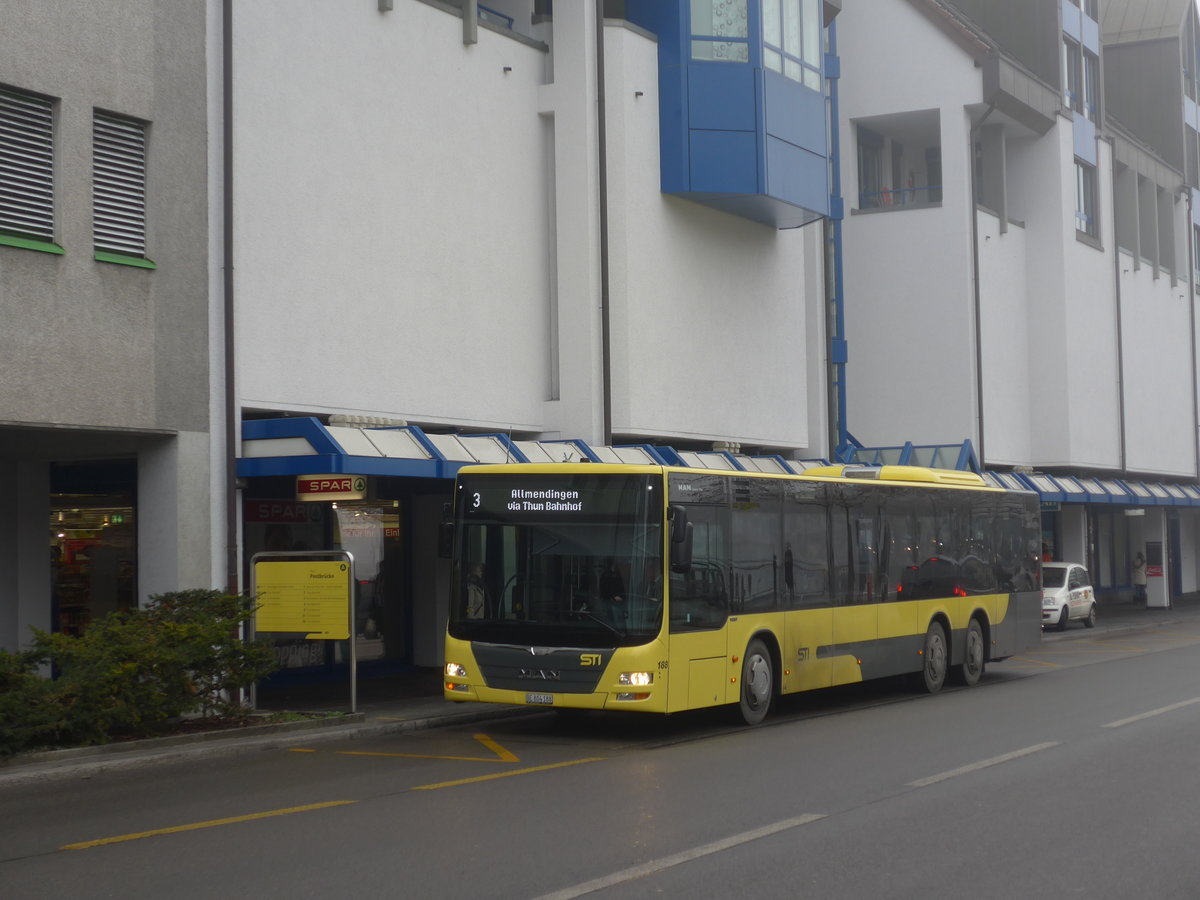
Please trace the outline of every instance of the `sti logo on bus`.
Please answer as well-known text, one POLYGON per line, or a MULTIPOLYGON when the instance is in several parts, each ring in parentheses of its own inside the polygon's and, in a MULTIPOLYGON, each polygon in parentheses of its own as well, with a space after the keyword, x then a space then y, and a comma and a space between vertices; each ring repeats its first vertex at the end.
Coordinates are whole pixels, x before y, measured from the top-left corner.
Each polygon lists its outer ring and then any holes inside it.
POLYGON ((594 667, 602 665, 602 657, 600 654, 586 653, 580 654, 580 665, 583 667, 594 667))

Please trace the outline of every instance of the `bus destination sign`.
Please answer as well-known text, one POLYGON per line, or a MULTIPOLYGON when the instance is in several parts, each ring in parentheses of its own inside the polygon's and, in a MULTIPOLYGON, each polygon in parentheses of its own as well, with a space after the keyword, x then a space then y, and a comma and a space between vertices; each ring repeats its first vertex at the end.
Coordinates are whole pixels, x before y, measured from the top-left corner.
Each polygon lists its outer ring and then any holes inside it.
POLYGON ((583 517, 590 521, 643 516, 655 485, 645 475, 599 477, 591 475, 502 477, 493 474, 485 476, 461 476, 459 482, 459 504, 465 519, 508 520, 559 520, 583 517))

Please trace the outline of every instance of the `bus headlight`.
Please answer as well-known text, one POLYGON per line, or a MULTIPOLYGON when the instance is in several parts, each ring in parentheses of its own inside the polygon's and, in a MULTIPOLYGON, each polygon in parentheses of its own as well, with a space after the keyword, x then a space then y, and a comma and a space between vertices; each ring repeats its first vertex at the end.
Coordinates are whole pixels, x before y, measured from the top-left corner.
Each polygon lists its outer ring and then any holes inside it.
POLYGON ((456 663, 451 662, 447 662, 445 666, 445 675, 448 677, 458 677, 460 678, 467 677, 467 671, 465 667, 456 663))
POLYGON ((647 686, 653 683, 653 673, 649 672, 629 672, 619 674, 618 682, 620 685, 637 686, 647 686))

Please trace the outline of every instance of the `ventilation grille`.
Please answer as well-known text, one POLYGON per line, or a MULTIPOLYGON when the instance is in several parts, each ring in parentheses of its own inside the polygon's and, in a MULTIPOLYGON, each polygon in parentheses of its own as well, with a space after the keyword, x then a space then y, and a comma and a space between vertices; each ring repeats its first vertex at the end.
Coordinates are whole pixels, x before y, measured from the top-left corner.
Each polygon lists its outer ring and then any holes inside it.
POLYGON ((95 250, 145 257, 145 237, 146 129, 144 123, 96 113, 93 125, 93 238, 95 250))
POLYGON ((0 91, 0 230, 28 237, 52 241, 54 237, 54 159, 52 103, 48 99, 0 91))

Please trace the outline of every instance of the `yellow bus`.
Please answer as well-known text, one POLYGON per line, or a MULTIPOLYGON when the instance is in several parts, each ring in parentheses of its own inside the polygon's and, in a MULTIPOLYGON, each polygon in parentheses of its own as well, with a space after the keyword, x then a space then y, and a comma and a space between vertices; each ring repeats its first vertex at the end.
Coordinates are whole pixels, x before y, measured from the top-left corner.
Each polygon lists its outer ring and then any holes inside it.
POLYGON ((735 703, 748 725, 760 723, 780 695, 890 676, 910 675, 918 689, 936 693, 948 677, 973 686, 989 661, 1000 661, 1041 641, 1040 508, 1035 494, 994 489, 975 473, 904 466, 860 467, 824 466, 796 475, 588 463, 472 466, 459 471, 451 521, 443 525, 443 551, 454 559, 445 653, 444 697, 454 701, 479 701, 561 709, 606 709, 668 713, 735 703))

